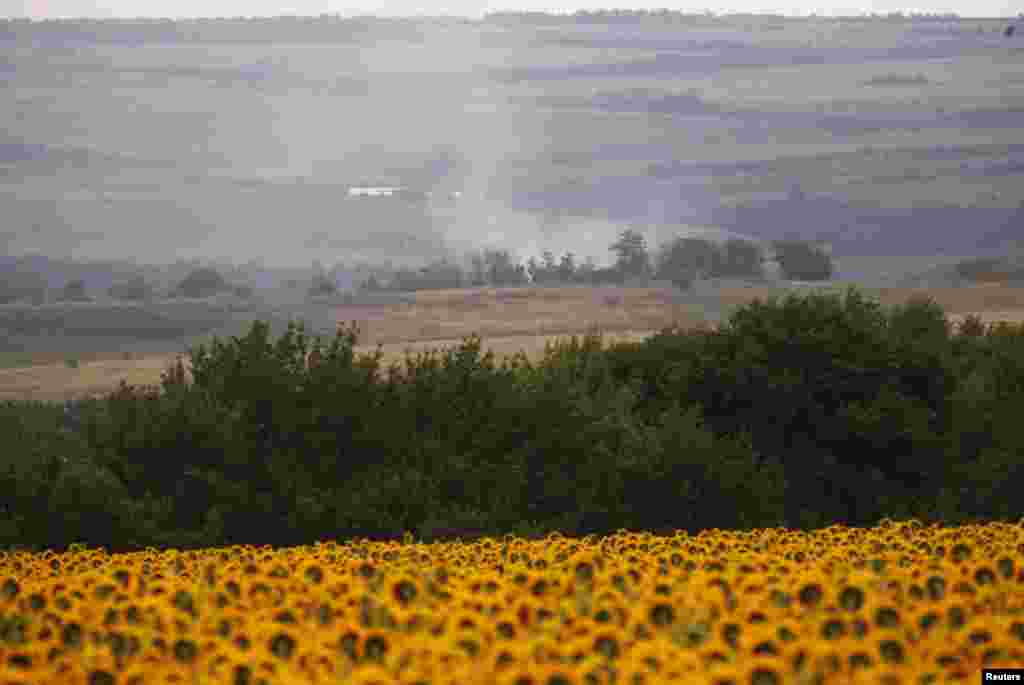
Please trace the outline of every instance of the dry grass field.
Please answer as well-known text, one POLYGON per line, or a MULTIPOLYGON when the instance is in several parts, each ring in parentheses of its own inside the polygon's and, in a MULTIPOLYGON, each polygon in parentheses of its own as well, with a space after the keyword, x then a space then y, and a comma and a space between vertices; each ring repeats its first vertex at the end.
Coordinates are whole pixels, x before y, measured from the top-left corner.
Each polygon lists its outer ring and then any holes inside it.
MULTIPOLYGON (((338 323, 356 321, 361 330, 357 353, 371 353, 382 344, 382 368, 403 360, 406 349, 413 352, 457 346, 464 337, 476 332, 482 337, 482 349, 493 351, 497 362, 522 351, 534 362, 542 357, 545 343, 598 328, 607 342, 639 341, 656 331, 677 323, 686 328, 709 324, 699 305, 666 288, 534 288, 518 289, 443 290, 417 293, 413 303, 384 306, 340 305, 335 313, 338 323)), ((177 354, 130 355, 112 351, 108 354, 80 355, 77 369, 65 364, 66 355, 46 354, 32 355, 32 365, 0 370, 0 400, 33 400, 56 401, 101 395, 114 389, 122 380, 133 385, 157 385, 162 371, 177 359, 177 354)), ((951 321, 958 324, 967 314, 976 313, 987 323, 998 321, 1024 322, 1024 288, 989 285, 956 288, 862 288, 863 292, 887 306, 902 304, 915 296, 929 295, 944 307, 951 321)), ((727 311, 756 299, 786 292, 782 289, 763 286, 747 287, 724 287, 714 292, 719 310, 727 311)))

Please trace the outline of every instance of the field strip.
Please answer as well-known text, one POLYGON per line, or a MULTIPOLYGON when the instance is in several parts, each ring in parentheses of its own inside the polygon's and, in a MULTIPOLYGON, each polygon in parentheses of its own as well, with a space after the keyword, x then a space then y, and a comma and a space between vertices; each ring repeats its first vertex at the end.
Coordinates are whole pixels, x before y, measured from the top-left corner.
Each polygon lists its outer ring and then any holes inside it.
MULTIPOLYGON (((0 401, 15 400, 59 401, 104 395, 115 389, 122 380, 133 386, 159 385, 161 373, 181 355, 176 353, 133 356, 128 360, 113 353, 109 359, 82 360, 76 369, 55 361, 29 366, 0 369, 0 401)), ((582 338, 585 330, 555 334, 482 337, 482 354, 493 350, 496 365, 521 351, 534 363, 542 358, 545 344, 576 335, 582 338)), ((405 351, 409 351, 414 355, 433 349, 457 348, 463 338, 432 339, 382 343, 380 367, 385 371, 392 362, 404 368, 405 351)), ((1016 323, 1024 323, 1024 308, 983 310, 976 312, 985 324, 1001 321, 1016 323)), ((606 346, 613 342, 638 342, 652 335, 656 330, 603 331, 603 339, 606 346)), ((374 345, 365 344, 355 346, 356 355, 371 354, 378 348, 374 345)), ((947 319, 958 326, 967 315, 961 311, 947 315, 947 319)), ((187 356, 184 360, 188 371, 187 356)))
MULTIPOLYGON (((181 355, 176 353, 139 356, 133 359, 111 359, 81 362, 77 368, 72 368, 63 363, 49 363, 17 368, 0 369, 0 401, 16 400, 58 401, 103 395, 115 389, 122 380, 131 385, 159 385, 161 373, 181 355)), ((500 366, 501 360, 522 351, 534 362, 543 356, 545 342, 571 338, 571 334, 535 336, 513 336, 482 339, 481 356, 489 350, 494 352, 495 364, 500 366)), ((432 349, 455 348, 461 343, 461 339, 398 342, 381 345, 382 356, 380 364, 384 370, 394 361, 404 367, 405 350, 410 350, 414 355, 432 349)), ((608 333, 602 335, 606 345, 612 342, 634 342, 642 340, 657 331, 627 331, 608 333)), ((354 349, 357 355, 372 354, 377 348, 371 345, 357 345, 354 349)), ((188 373, 188 359, 184 356, 185 367, 188 373)), ((574 334, 582 338, 584 331, 574 334)))

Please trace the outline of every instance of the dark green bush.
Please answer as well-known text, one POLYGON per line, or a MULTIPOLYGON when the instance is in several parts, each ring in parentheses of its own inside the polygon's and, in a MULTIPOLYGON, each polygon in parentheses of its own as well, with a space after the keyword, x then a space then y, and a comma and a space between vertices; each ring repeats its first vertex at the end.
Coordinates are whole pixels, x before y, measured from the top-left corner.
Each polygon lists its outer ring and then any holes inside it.
POLYGON ((781 459, 791 483, 787 498, 792 520, 800 510, 822 511, 828 519, 866 521, 879 513, 857 503, 869 489, 910 490, 932 486, 942 473, 943 436, 951 419, 948 397, 955 385, 955 365, 942 312, 929 302, 914 302, 887 315, 879 306, 848 290, 844 300, 834 295, 789 296, 784 300, 757 301, 740 309, 716 332, 679 336, 667 332, 633 349, 611 354, 619 381, 632 373, 641 380, 639 412, 650 417, 674 403, 700 406, 707 424, 719 438, 750 433, 756 452, 781 459))

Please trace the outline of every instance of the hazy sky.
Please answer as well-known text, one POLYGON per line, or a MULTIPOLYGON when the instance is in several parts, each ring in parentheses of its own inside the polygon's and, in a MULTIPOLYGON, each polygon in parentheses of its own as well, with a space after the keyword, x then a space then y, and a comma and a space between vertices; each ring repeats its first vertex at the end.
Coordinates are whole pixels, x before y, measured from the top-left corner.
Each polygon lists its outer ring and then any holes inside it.
MULTIPOLYGON (((63 17, 231 17, 236 16, 317 15, 321 13, 339 13, 346 16, 363 13, 387 16, 439 15, 443 14, 476 17, 495 11, 534 11, 567 12, 604 7, 629 8, 658 8, 666 6, 625 0, 605 5, 593 5, 585 3, 550 4, 542 0, 521 1, 484 0, 447 0, 425 3, 421 0, 366 0, 357 4, 332 0, 109 0, 102 2, 88 0, 0 0, 0 17, 58 18, 63 17)), ((1020 0, 937 1, 906 4, 905 0, 877 0, 857 7, 851 2, 830 2, 818 0, 733 0, 710 2, 697 1, 690 3, 669 5, 670 9, 685 11, 744 12, 805 15, 815 11, 820 15, 852 15, 889 12, 954 13, 967 17, 987 17, 1016 16, 1021 10, 1020 0)))

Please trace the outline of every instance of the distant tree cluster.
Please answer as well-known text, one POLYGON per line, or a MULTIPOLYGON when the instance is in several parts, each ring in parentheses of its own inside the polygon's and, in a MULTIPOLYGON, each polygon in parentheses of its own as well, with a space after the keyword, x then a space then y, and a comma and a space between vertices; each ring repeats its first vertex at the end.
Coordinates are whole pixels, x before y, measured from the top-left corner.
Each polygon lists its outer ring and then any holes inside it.
POLYGON ((776 259, 783 277, 791 280, 816 281, 831 279, 834 273, 834 267, 830 256, 819 248, 803 241, 778 241, 772 244, 776 252, 776 259))
MULTIPOLYGON (((544 251, 540 258, 530 257, 524 265, 516 263, 508 250, 489 249, 470 256, 468 272, 445 259, 415 270, 406 268, 398 270, 385 286, 374 274, 361 285, 362 289, 407 291, 470 287, 503 287, 532 284, 548 286, 571 285, 621 285, 633 279, 650 279, 671 281, 677 288, 689 288, 695 279, 716 278, 763 278, 767 257, 758 243, 739 239, 730 239, 721 244, 705 239, 679 237, 665 244, 653 255, 649 252, 644 236, 636 229, 625 229, 608 249, 616 256, 610 267, 597 267, 591 257, 580 263, 575 252, 569 251, 558 257, 551 251, 544 251)), ((831 279, 834 272, 831 257, 820 247, 797 239, 772 243, 781 278, 792 280, 814 281, 831 279)))
MULTIPOLYGON (((767 259, 761 246, 751 241, 731 239, 720 244, 706 239, 678 237, 663 245, 652 256, 642 234, 634 229, 625 229, 609 247, 616 259, 610 267, 597 267, 592 257, 580 262, 574 252, 568 251, 559 258, 551 251, 543 252, 539 260, 532 256, 524 264, 518 263, 508 249, 485 249, 468 257, 468 270, 445 258, 417 269, 399 268, 385 282, 379 273, 371 273, 358 287, 363 290, 412 291, 475 287, 504 287, 530 285, 620 285, 636 279, 666 280, 683 289, 690 288, 694 280, 709 278, 760 278, 764 277, 763 264, 767 259)), ((785 240, 772 243, 781 278, 807 281, 832 279, 834 270, 830 256, 819 247, 803 241, 785 240)), ((229 283, 215 267, 192 268, 183 279, 166 294, 171 297, 203 298, 224 293, 247 299, 253 295, 252 286, 229 283)), ((0 303, 27 301, 40 304, 47 300, 48 290, 45 277, 26 269, 6 271, 0 283, 0 303)), ((148 301, 154 297, 154 288, 143 276, 137 275, 111 285, 106 294, 113 298, 128 301, 148 301)), ((340 291, 336 279, 317 265, 306 291, 309 296, 334 296, 340 291)), ((56 301, 86 301, 90 299, 83 279, 73 279, 56 294, 56 301)), ((987 263, 961 265, 964 272, 999 271, 987 263)), ((300 287, 299 280, 291 279, 284 284, 293 290, 300 287)))

